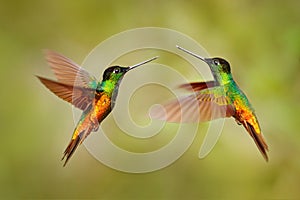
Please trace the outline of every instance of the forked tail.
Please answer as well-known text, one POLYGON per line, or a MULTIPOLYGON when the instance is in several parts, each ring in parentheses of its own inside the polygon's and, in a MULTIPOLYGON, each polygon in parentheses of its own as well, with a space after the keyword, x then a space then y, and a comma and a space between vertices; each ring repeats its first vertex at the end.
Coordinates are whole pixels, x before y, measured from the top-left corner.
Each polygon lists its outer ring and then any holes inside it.
POLYGON ((68 161, 71 157, 75 151, 78 146, 80 142, 80 137, 76 137, 75 139, 72 139, 66 149, 65 148, 64 154, 61 160, 64 160, 66 157, 66 159, 63 165, 64 166, 66 165, 68 161))
MULTIPOLYGON (((68 161, 72 156, 77 148, 84 140, 89 134, 90 133, 92 129, 91 128, 87 128, 87 129, 81 131, 77 136, 77 137, 71 139, 71 140, 64 152, 64 154, 61 160, 64 160, 66 157, 66 159, 63 165, 64 166, 66 165, 68 161)), ((77 131, 75 128, 75 132, 77 131)))

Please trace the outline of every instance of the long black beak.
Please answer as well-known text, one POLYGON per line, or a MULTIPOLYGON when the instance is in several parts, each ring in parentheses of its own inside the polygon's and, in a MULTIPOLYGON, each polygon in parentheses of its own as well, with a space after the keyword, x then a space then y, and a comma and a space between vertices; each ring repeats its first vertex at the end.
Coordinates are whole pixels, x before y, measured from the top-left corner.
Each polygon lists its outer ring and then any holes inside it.
POLYGON ((203 61, 207 63, 206 59, 203 57, 196 54, 192 52, 177 45, 176 46, 177 48, 195 57, 202 60, 203 61))
POLYGON ((134 65, 133 66, 129 66, 127 71, 128 71, 135 68, 150 62, 157 59, 159 56, 156 56, 152 58, 147 60, 134 65))

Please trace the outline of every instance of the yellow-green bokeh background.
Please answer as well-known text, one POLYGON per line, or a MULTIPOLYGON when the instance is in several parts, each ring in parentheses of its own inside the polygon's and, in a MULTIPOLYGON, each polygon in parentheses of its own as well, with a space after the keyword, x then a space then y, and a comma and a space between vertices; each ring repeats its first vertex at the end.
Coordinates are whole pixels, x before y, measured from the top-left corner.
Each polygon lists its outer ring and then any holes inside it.
POLYGON ((0 110, 1 139, 0 150, 0 198, 90 198, 117 199, 256 199, 300 199, 300 135, 299 131, 300 63, 300 1, 295 0, 283 1, 259 0, 239 1, 121 1, 2 1, 0 3, 0 83, 1 87, 0 110), (99 163, 81 146, 67 167, 63 168, 59 159, 74 127, 71 106, 57 98, 43 87, 34 76, 34 74, 52 75, 46 66, 41 50, 47 48, 59 51, 80 64, 86 55, 99 43, 114 34, 131 28, 153 26, 173 29, 188 35, 204 46, 210 54, 225 57, 231 62, 235 79, 246 92, 257 112, 261 125, 270 147, 270 163, 265 163, 254 144, 244 130, 231 119, 226 120, 223 133, 212 153, 205 159, 199 161, 197 154, 204 136, 198 136, 188 151, 176 162, 167 168, 147 174, 127 174, 113 170, 99 163))

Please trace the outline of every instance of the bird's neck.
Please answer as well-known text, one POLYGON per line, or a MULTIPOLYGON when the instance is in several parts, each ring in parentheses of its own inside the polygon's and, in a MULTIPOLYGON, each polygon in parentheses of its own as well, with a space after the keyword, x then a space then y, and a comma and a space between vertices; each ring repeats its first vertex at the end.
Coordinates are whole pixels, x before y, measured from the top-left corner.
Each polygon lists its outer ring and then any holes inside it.
POLYGON ((116 93, 118 92, 119 85, 121 81, 122 78, 121 78, 117 80, 113 80, 109 79, 104 81, 102 81, 101 86, 102 90, 109 96, 111 96, 116 93))
POLYGON ((213 74, 214 78, 219 84, 220 85, 225 85, 233 81, 233 78, 231 73, 227 74, 229 73, 224 73, 220 72, 222 73, 215 73, 213 74))

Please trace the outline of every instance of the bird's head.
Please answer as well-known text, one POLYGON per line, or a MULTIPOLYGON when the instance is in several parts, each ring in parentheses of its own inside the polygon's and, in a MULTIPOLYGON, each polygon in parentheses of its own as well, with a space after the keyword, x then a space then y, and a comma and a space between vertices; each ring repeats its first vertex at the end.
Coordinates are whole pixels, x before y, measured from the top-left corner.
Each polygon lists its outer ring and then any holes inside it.
POLYGON ((225 84, 226 83, 232 79, 230 65, 225 59, 216 57, 214 58, 205 58, 194 53, 179 46, 177 46, 177 48, 199 59, 203 61, 208 64, 216 81, 217 81, 221 84, 225 84))
POLYGON ((212 72, 219 73, 223 73, 230 74, 231 72, 230 65, 226 60, 221 58, 216 57, 214 58, 204 58, 200 60, 202 60, 208 64, 212 72))
POLYGON ((138 67, 154 60, 158 58, 158 56, 154 57, 145 61, 139 63, 132 66, 126 67, 116 66, 112 66, 106 69, 103 74, 103 81, 105 81, 109 80, 115 82, 117 82, 122 79, 123 76, 129 71, 138 67))
POLYGON ((118 82, 118 80, 120 80, 125 74, 127 72, 130 70, 130 67, 113 66, 112 66, 108 68, 104 71, 103 76, 103 81, 112 80, 110 81, 118 82))

